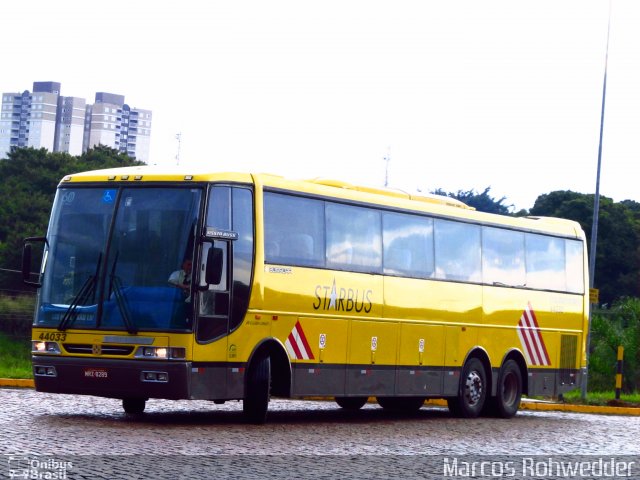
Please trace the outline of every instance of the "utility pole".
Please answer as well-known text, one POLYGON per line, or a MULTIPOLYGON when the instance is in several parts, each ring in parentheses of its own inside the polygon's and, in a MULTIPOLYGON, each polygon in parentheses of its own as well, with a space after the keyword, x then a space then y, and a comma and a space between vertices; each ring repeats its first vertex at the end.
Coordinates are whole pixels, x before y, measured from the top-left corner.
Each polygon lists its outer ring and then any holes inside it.
MULTIPOLYGON (((591 241, 589 255, 589 285, 590 289, 594 288, 595 267, 598 229, 600 194, 600 180, 602 153, 603 135, 605 108, 607 77, 608 56, 611 16, 611 0, 609 1, 609 15, 607 31, 607 38, 605 54, 605 60, 600 122, 599 142, 596 181, 593 212, 593 218, 591 234, 591 241)), ((584 401, 587 395, 588 379, 590 342, 593 305, 590 304, 586 346, 587 369, 581 383, 581 397, 584 401)))
POLYGON ((181 132, 175 135, 178 145, 177 148, 177 153, 175 157, 176 161, 176 165, 179 165, 180 159, 181 138, 181 132))

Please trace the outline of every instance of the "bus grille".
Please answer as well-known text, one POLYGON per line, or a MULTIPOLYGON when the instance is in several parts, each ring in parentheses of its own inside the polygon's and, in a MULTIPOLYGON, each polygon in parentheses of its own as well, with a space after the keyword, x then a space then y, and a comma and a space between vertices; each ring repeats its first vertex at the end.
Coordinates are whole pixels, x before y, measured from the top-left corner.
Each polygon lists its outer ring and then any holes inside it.
POLYGON ((561 335, 560 367, 560 385, 576 385, 576 359, 578 339, 577 335, 561 335))
MULTIPOLYGON (((119 345, 110 345, 104 344, 100 346, 99 355, 106 355, 125 356, 129 355, 133 352, 134 348, 133 346, 119 345)), ((90 344, 72 344, 66 343, 62 345, 66 351, 70 353, 92 355, 98 353, 94 351, 94 345, 90 344)))

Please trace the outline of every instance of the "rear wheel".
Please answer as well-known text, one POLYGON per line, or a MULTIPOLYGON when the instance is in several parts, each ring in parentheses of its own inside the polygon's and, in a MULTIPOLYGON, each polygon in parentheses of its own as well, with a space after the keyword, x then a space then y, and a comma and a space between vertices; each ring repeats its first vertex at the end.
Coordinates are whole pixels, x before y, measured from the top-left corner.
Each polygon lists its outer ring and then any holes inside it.
POLYGON ((454 415, 466 418, 474 418, 479 416, 484 406, 487 394, 487 386, 485 369, 481 361, 476 358, 471 358, 465 364, 463 368, 457 397, 449 398, 448 401, 449 409, 454 415))
POLYGON ((368 397, 335 397, 336 403, 342 408, 346 410, 358 410, 362 408, 366 403, 368 401, 368 397))
POLYGON ((424 405, 425 397, 377 397, 376 400, 381 407, 386 410, 398 412, 405 412, 410 413, 419 410, 424 405))
POLYGON ((518 365, 515 361, 510 359, 505 362, 500 371, 498 379, 497 394, 492 400, 494 404, 494 410, 497 415, 503 418, 511 418, 516 414, 519 408, 522 394, 522 374, 518 365))
POLYGON ((144 412, 146 401, 144 398, 126 398, 122 400, 123 409, 125 413, 134 415, 141 414, 144 412))
POLYGON ((245 397, 243 401, 243 412, 247 421, 257 424, 265 423, 270 395, 271 373, 270 357, 267 355, 262 355, 255 360, 248 370, 246 380, 245 397))

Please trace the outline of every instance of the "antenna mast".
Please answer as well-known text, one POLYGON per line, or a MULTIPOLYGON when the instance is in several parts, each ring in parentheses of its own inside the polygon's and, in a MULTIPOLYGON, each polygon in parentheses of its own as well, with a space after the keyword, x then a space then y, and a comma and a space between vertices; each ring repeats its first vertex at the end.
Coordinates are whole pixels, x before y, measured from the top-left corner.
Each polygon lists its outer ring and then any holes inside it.
POLYGON ((175 157, 176 161, 176 165, 179 165, 180 159, 181 138, 181 132, 175 135, 178 145, 177 149, 177 153, 175 157))
POLYGON ((390 147, 387 147, 387 152, 383 158, 383 159, 385 163, 385 176, 384 187, 388 187, 389 166, 389 162, 391 161, 390 154, 390 147))

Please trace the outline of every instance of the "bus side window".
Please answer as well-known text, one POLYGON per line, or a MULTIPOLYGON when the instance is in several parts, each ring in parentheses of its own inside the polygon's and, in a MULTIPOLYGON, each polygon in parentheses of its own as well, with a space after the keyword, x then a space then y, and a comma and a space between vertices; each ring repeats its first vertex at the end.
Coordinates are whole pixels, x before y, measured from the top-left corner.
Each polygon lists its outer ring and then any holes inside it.
POLYGON ((313 259, 314 246, 313 245, 313 239, 310 235, 301 233, 299 234, 293 234, 283 239, 281 248, 286 252, 286 256, 297 259, 301 261, 305 261, 313 259))
POLYGON ((198 341, 205 341, 212 340, 226 333, 228 328, 229 302, 228 277, 227 273, 228 265, 228 243, 220 241, 216 241, 212 244, 204 244, 203 249, 202 260, 200 266, 200 282, 201 288, 207 288, 200 292, 198 308, 199 310, 199 316, 197 328, 197 337, 198 341), (222 252, 222 273, 219 284, 207 284, 204 280, 205 274, 207 270, 207 259, 211 258, 208 252, 212 249, 216 249, 222 252))

